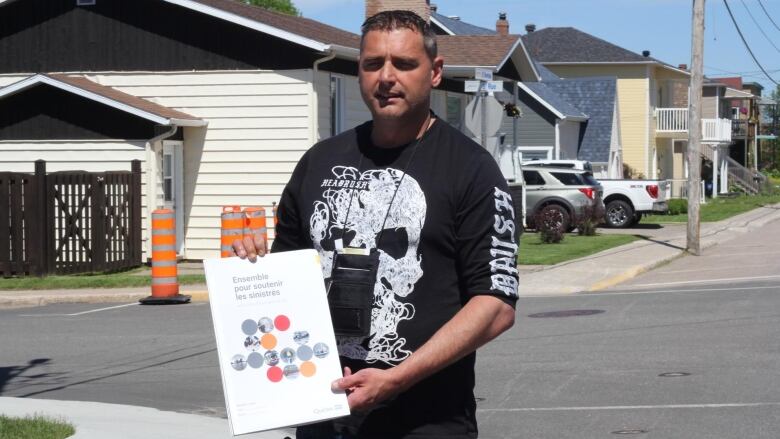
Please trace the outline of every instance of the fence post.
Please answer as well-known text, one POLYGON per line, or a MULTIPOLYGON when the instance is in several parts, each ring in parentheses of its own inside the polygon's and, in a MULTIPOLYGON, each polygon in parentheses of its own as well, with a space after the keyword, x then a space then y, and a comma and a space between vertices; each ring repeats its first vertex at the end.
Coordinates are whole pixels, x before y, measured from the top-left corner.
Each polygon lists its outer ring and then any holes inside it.
POLYGON ((130 205, 131 250, 131 256, 133 263, 142 263, 142 236, 141 213, 141 199, 142 195, 141 190, 141 164, 140 160, 132 160, 131 164, 132 182, 131 188, 129 188, 131 196, 130 205))
POLYGON ((32 216, 25 212, 26 220, 35 217, 33 222, 36 235, 38 240, 33 248, 35 253, 34 258, 35 274, 38 276, 43 276, 49 273, 50 267, 48 266, 49 258, 48 251, 49 247, 48 243, 50 238, 49 225, 51 222, 50 215, 48 211, 49 199, 47 195, 46 164, 44 160, 39 159, 35 161, 35 170, 34 185, 35 189, 34 198, 34 208, 31 210, 32 216))
POLYGON ((101 271, 105 270, 106 252, 105 195, 104 191, 105 185, 105 173, 99 174, 92 174, 90 180, 91 191, 92 243, 90 263, 91 271, 101 271))

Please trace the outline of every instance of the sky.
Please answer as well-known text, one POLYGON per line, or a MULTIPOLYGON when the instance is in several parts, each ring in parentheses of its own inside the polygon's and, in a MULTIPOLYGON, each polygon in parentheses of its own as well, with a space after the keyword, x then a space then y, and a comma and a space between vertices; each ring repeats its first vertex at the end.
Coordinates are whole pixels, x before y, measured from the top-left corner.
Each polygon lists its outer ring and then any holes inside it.
MULTIPOLYGON (((506 11, 511 33, 525 33, 525 24, 532 23, 539 29, 547 27, 573 27, 637 53, 649 49, 652 57, 673 65, 691 64, 691 34, 692 0, 430 0, 437 5, 440 15, 458 16, 464 21, 493 30, 499 12, 506 11)), ((722 0, 706 0, 704 72, 708 77, 742 76, 744 82, 757 82, 765 86, 764 95, 769 95, 776 85, 762 73, 745 48, 722 0)), ((774 80, 780 83, 780 0, 727 0, 736 21, 759 62, 774 80)), ((364 0, 292 0, 304 16, 356 33, 364 18, 364 0)))

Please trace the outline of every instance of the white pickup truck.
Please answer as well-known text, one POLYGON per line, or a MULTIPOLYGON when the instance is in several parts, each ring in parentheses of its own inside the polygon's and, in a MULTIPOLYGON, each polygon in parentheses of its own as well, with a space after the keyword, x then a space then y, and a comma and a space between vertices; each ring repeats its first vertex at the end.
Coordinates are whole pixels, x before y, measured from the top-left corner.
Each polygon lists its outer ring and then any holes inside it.
POLYGON ((620 228, 630 227, 640 221, 642 214, 653 213, 662 213, 668 211, 668 205, 666 197, 668 181, 664 180, 603 179, 598 179, 603 189, 603 198, 605 206, 605 222, 609 227, 620 228))
MULTIPOLYGON (((605 206, 605 222, 608 227, 619 228, 629 227, 639 222, 643 214, 654 213, 662 213, 668 211, 668 205, 666 197, 668 181, 664 180, 605 179, 597 179, 603 190, 602 198, 605 206)), ((579 169, 592 171, 591 165, 588 161, 574 160, 536 160, 522 162, 522 167, 557 167, 579 169)))

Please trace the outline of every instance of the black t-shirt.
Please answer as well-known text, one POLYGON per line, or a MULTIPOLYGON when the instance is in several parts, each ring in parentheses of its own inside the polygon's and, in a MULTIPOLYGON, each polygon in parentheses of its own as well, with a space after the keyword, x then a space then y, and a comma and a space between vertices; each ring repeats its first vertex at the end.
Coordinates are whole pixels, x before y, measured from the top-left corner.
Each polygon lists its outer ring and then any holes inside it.
MULTIPOLYGON (((338 338, 342 363, 354 371, 367 367, 386 368, 399 364, 449 321, 473 295, 493 295, 514 306, 517 296, 515 214, 508 187, 494 159, 483 148, 441 120, 435 120, 421 141, 390 149, 375 147, 370 140, 371 122, 316 144, 299 161, 280 201, 273 252, 314 247, 320 254, 325 278, 330 276, 336 239, 342 239, 344 246, 379 249, 380 263, 374 293, 371 334, 367 339, 338 338)), ((425 380, 407 392, 372 411, 367 417, 342 420, 360 432, 360 437, 476 437, 474 392, 474 353, 425 380)))

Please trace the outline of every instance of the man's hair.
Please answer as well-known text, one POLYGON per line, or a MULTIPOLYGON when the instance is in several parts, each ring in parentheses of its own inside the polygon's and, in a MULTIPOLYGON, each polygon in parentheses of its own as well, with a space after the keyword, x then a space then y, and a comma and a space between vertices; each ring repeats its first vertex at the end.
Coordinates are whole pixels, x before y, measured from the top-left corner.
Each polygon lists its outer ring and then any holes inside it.
POLYGON ((418 33, 422 36, 424 48, 429 58, 433 61, 436 57, 438 52, 437 48, 436 35, 429 23, 428 23, 415 13, 407 10, 388 10, 376 14, 366 20, 361 27, 361 48, 366 34, 371 31, 389 31, 401 29, 408 29, 418 33))

